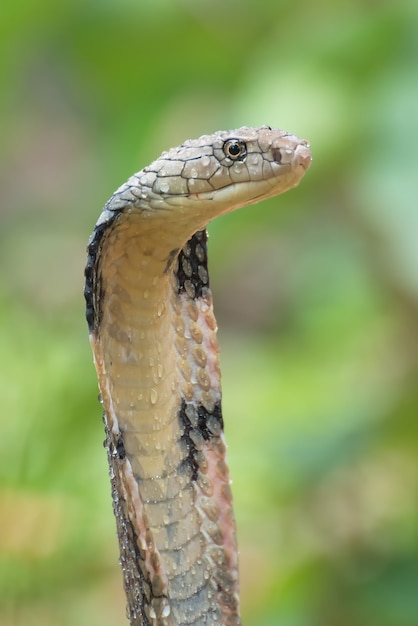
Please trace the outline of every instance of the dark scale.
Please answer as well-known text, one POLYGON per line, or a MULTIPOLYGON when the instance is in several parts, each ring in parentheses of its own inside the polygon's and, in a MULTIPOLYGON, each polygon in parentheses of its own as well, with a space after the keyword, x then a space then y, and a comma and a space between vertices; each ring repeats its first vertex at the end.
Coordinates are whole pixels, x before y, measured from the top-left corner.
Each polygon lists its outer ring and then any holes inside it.
POLYGON ((120 460, 124 460, 126 457, 126 452, 124 443, 123 438, 121 433, 120 432, 117 436, 116 443, 116 451, 115 449, 116 454, 119 459, 120 460))
POLYGON ((178 290, 180 294, 186 292, 191 298, 200 298, 205 289, 209 287, 209 280, 207 266, 207 234, 206 230, 202 230, 195 233, 189 240, 180 252, 177 261, 177 268, 175 272, 178 283, 178 290))
POLYGON ((183 461, 182 466, 182 470, 187 472, 191 471, 191 476, 192 480, 197 480, 198 472, 200 465, 200 451, 206 442, 215 437, 219 437, 223 429, 223 421, 220 401, 216 403, 212 412, 210 412, 202 405, 195 406, 183 400, 179 411, 179 419, 182 432, 181 440, 187 451, 187 455, 183 461))
POLYGON ((99 260, 104 237, 108 231, 113 225, 116 219, 120 216, 121 212, 114 212, 111 218, 95 227, 87 248, 88 255, 85 270, 85 284, 84 295, 86 302, 86 317, 90 333, 99 328, 101 319, 101 304, 103 296, 101 282, 99 260))

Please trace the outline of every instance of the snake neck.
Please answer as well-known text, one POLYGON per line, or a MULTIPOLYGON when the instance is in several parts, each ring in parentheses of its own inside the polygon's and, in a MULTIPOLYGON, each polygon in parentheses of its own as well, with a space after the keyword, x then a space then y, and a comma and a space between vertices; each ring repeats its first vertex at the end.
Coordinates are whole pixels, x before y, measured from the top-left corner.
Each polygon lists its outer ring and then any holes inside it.
POLYGON ((175 626, 185 623, 196 626, 212 624, 230 626, 239 624, 238 597, 237 551, 221 411, 221 395, 216 326, 208 280, 205 231, 196 232, 179 252, 173 239, 161 247, 159 230, 136 228, 131 215, 129 229, 123 219, 102 235, 100 262, 94 269, 95 293, 100 293, 100 311, 96 310, 96 324, 91 336, 107 424, 118 443, 121 473, 126 492, 136 504, 130 514, 143 564, 138 563, 149 585, 148 617, 152 626, 175 626))

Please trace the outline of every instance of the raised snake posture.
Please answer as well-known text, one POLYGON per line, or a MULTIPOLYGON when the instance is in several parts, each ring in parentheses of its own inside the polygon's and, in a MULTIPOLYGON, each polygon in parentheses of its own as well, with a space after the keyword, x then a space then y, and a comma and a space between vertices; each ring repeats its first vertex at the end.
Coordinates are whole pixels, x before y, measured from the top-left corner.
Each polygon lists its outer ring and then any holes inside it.
POLYGON ((312 161, 307 142, 283 131, 266 126, 218 132, 185 143, 162 154, 160 158, 130 178, 108 201, 89 240, 85 293, 90 337, 103 405, 114 509, 116 515, 125 590, 128 600, 128 618, 134 626, 239 626, 238 559, 229 475, 223 429, 218 348, 207 265, 206 226, 214 217, 281 193, 297 185, 312 161))

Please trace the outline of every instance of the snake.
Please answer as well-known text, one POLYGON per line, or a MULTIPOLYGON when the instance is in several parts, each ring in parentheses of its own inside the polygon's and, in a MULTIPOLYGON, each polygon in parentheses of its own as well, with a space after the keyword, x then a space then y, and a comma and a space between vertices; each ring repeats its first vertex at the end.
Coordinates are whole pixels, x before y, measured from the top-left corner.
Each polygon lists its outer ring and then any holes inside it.
POLYGON ((125 591, 128 599, 127 616, 133 626, 240 626, 238 553, 222 412, 217 324, 214 316, 207 261, 207 224, 215 217, 285 192, 298 184, 311 162, 310 143, 282 130, 263 125, 207 134, 168 150, 148 166, 129 178, 110 198, 99 217, 88 244, 85 277, 86 316, 103 409, 109 467, 125 591))

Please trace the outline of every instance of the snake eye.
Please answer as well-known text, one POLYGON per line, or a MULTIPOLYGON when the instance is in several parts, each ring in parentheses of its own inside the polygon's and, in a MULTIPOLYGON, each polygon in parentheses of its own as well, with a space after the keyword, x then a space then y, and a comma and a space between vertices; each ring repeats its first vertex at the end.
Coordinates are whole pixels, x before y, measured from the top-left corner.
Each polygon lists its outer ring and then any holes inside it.
POLYGON ((225 142, 223 148, 224 153, 226 157, 230 158, 232 160, 243 160, 246 155, 246 144, 243 142, 236 139, 230 139, 225 142))

